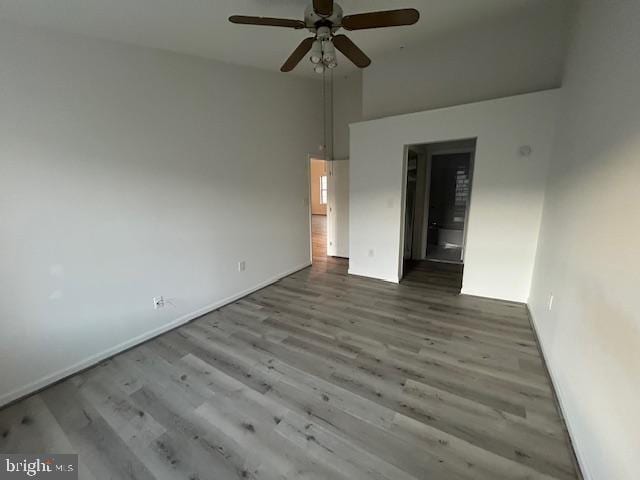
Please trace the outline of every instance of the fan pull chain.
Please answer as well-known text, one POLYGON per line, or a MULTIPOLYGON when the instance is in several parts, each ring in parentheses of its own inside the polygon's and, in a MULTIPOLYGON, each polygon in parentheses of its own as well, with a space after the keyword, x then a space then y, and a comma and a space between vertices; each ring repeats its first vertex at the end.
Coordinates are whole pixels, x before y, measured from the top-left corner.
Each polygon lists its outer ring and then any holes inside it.
POLYGON ((327 113, 326 82, 326 72, 327 71, 323 70, 322 75, 322 91, 323 113, 323 156, 326 162, 328 156, 327 153, 327 113))
POLYGON ((330 74, 330 80, 331 84, 330 86, 331 90, 330 109, 330 133, 331 143, 330 158, 332 162, 334 159, 334 146, 335 148, 334 139, 334 80, 334 73, 332 68, 330 74))

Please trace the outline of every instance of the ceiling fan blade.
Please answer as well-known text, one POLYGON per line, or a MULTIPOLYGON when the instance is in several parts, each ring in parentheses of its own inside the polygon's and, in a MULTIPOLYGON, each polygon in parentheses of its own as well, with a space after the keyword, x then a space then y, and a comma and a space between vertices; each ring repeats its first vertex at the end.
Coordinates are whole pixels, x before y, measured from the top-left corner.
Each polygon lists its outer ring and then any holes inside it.
POLYGON ((289 72, 294 69, 310 50, 312 46, 314 41, 314 37, 310 37, 303 40, 289 57, 286 61, 282 66, 280 70, 283 72, 289 72))
POLYGON ((280 18, 260 17, 250 16, 234 15, 229 17, 229 21, 236 24, 252 25, 281 27, 297 29, 307 28, 304 22, 299 20, 285 19, 280 18))
POLYGON ((313 8, 314 12, 320 16, 327 17, 332 15, 333 11, 333 0, 313 0, 313 8))
POLYGON ((333 37, 333 43, 336 49, 337 49, 342 53, 352 62, 357 66, 361 68, 365 68, 371 64, 371 61, 368 56, 347 37, 344 35, 337 35, 333 37))
POLYGON ((420 17, 418 10, 414 9, 399 9, 386 11, 372 12, 345 16, 342 20, 342 26, 347 30, 356 30, 378 28, 411 25, 416 23, 420 17))

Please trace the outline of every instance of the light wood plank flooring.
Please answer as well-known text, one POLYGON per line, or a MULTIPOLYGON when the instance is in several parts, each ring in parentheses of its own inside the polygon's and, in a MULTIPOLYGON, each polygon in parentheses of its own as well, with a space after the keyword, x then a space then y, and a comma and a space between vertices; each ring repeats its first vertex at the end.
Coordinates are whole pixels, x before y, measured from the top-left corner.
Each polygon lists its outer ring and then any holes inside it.
POLYGON ((327 217, 322 215, 312 215, 312 255, 314 263, 318 262, 325 262, 327 259, 327 217))
POLYGON ((453 289, 410 278, 398 285, 346 275, 346 261, 322 258, 307 268, 247 297, 114 358, 0 411, 0 452, 79 452, 82 479, 376 479, 399 480, 430 479, 576 479, 563 425, 559 417, 523 305, 461 296, 453 289))

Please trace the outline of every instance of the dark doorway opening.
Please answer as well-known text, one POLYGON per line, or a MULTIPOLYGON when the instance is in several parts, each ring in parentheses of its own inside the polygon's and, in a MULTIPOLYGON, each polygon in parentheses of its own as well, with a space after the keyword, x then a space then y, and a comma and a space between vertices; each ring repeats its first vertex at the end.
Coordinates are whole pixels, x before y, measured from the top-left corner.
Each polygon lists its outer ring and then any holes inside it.
POLYGON ((407 281, 420 281, 450 289, 460 291, 462 280, 465 252, 467 228, 471 199, 472 178, 476 139, 413 145, 407 148, 404 222, 403 269, 402 276, 407 281))
POLYGON ((440 154, 431 156, 431 181, 429 198, 427 244, 426 256, 428 260, 462 264, 464 259, 464 244, 465 224, 469 205, 471 182, 470 174, 471 160, 471 152, 466 153, 440 154))

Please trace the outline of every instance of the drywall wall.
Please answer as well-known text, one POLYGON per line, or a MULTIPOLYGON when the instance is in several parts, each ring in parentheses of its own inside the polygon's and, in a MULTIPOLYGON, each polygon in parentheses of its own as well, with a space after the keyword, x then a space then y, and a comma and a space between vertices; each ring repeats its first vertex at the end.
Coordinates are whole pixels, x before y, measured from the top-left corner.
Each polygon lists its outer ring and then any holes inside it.
POLYGON ((329 163, 328 194, 327 231, 327 255, 346 258, 349 256, 349 160, 335 160, 329 163))
POLYGON ((571 44, 561 102, 557 138, 553 152, 530 304, 530 309, 586 479, 640 479, 638 452, 640 445, 640 311, 637 298, 640 281, 640 215, 638 207, 638 180, 640 176, 640 40, 640 3, 636 0, 584 0, 578 14, 574 37, 571 44))
POLYGON ((362 71, 356 71, 346 75, 342 75, 335 73, 333 80, 333 118, 334 140, 334 151, 333 158, 341 160, 349 158, 349 124, 362 120, 362 71))
POLYGON ((0 305, 0 405, 93 362, 309 264, 308 193, 307 154, 317 148, 321 126, 319 82, 142 48, 3 24, 0 29, 0 305), (152 298, 164 295, 166 306, 155 311, 152 298), (238 272, 239 261, 246 261, 246 271, 238 272))
POLYGON ((321 203, 321 176, 327 176, 326 164, 325 160, 315 159, 310 159, 310 181, 311 203, 311 213, 314 215, 327 215, 327 205, 321 203))
POLYGON ((333 86, 331 87, 333 103, 327 114, 332 115, 333 141, 333 155, 334 161, 330 163, 328 168, 330 172, 327 219, 327 255, 346 258, 349 256, 349 124, 362 120, 362 71, 356 71, 344 76, 335 72, 332 78, 333 86))
POLYGON ((351 124, 350 205, 350 273, 398 282, 403 210, 403 163, 407 145, 473 138, 477 138, 476 152, 468 227, 463 293, 523 302, 528 299, 543 203, 544 186, 555 120, 556 91, 547 91, 466 105, 351 124), (528 157, 519 156, 519 147, 523 145, 531 145, 534 153, 528 157))
MULTIPOLYGON (((560 87, 562 78, 562 71, 566 50, 567 26, 574 0, 543 0, 518 8, 513 15, 496 17, 489 15, 478 19, 477 23, 433 38, 427 38, 421 45, 411 45, 374 59, 371 66, 363 72, 363 119, 370 119, 457 105, 560 87)), ((429 21, 427 13, 422 21, 429 21)))

